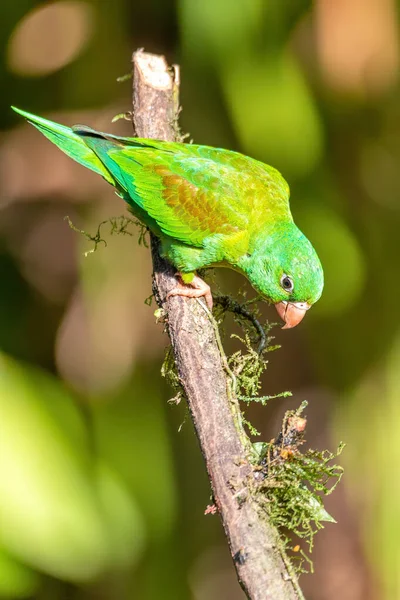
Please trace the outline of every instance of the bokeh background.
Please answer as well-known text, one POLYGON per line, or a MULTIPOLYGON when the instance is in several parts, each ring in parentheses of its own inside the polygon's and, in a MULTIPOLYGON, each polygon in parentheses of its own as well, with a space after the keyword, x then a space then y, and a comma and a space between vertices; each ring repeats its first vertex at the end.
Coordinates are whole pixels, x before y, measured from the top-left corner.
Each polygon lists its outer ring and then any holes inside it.
MULTIPOLYGON (((340 462, 346 467, 343 482, 326 504, 338 522, 317 535, 314 556, 316 574, 301 579, 308 600, 395 600, 400 598, 400 344, 399 311, 400 143, 399 26, 397 0, 64 0, 43 2, 2 0, 0 7, 0 467, 0 598, 47 600, 242 600, 218 518, 203 515, 210 493, 200 453, 185 407, 167 404, 171 393, 159 373, 167 340, 145 300, 151 292, 149 252, 129 236, 111 236, 103 229, 108 245, 85 257, 92 246, 63 220, 68 214, 77 227, 95 232, 100 221, 127 212, 106 182, 72 162, 9 109, 11 104, 67 124, 82 123, 114 133, 131 134, 129 122, 110 123, 114 114, 130 110, 130 82, 115 82, 130 70, 131 51, 140 47, 162 53, 182 66, 182 128, 197 142, 240 150, 279 168, 290 183, 294 218, 316 246, 326 270, 326 288, 322 299, 297 330, 273 332, 283 348, 272 355, 262 391, 269 394, 291 389, 293 400, 277 400, 267 409, 249 413, 265 440, 275 435, 285 409, 309 399, 308 443, 315 448, 333 447, 342 439, 348 444, 340 462)), ((244 281, 228 272, 220 283, 233 293, 244 281)))

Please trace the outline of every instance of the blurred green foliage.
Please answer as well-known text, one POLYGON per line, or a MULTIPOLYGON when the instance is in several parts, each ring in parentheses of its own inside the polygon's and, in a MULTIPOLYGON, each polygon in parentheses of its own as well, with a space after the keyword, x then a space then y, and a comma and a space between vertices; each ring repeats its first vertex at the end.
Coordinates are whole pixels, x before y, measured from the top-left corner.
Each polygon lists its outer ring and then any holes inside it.
MULTIPOLYGON (((0 598, 140 600, 242 599, 217 520, 202 515, 209 500, 209 489, 197 444, 183 406, 167 406, 169 393, 159 375, 166 340, 144 301, 150 294, 150 265, 147 252, 129 237, 110 239, 107 247, 84 259, 80 236, 75 237, 62 218, 68 213, 76 224, 93 231, 104 218, 120 215, 125 209, 104 184, 67 162, 10 112, 10 104, 69 123, 85 120, 91 126, 129 134, 129 123, 111 125, 111 116, 130 109, 130 83, 116 84, 117 77, 129 71, 131 50, 142 46, 182 65, 182 125, 195 141, 243 151, 282 170, 291 187, 293 216, 320 253, 327 278, 324 296, 297 331, 275 333, 283 349, 273 355, 263 390, 267 396, 286 388, 295 391, 295 403, 310 395, 308 440, 320 448, 346 440, 344 494, 336 493, 328 510, 339 523, 325 528, 316 544, 314 579, 303 579, 307 597, 312 600, 399 599, 398 435, 400 430, 398 283, 400 191, 397 165, 400 159, 399 85, 396 81, 399 31, 395 0, 376 3, 336 3, 331 14, 328 2, 255 0, 137 0, 46 2, 2 0, 0 11, 0 128, 0 598), (46 7, 69 4, 70 18, 46 21, 46 7), (79 36, 83 5, 90 6, 90 26, 79 36), (42 73, 33 77, 24 68, 36 60, 42 73)), ((266 440, 272 437, 290 400, 275 400, 275 405, 252 412, 251 418, 266 440)), ((235 274, 225 273, 219 284, 230 292, 244 283, 235 274)))

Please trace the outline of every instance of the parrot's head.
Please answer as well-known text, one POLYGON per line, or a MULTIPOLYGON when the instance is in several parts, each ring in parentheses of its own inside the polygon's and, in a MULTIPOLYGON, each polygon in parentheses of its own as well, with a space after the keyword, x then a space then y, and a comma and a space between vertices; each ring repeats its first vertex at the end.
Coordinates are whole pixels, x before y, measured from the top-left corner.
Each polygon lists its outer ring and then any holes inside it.
POLYGON ((274 304, 280 316, 285 323, 284 329, 296 326, 302 319, 307 311, 321 296, 324 283, 323 270, 319 259, 311 243, 293 223, 288 223, 268 236, 262 243, 256 243, 253 252, 246 257, 244 270, 253 287, 270 302, 274 304))

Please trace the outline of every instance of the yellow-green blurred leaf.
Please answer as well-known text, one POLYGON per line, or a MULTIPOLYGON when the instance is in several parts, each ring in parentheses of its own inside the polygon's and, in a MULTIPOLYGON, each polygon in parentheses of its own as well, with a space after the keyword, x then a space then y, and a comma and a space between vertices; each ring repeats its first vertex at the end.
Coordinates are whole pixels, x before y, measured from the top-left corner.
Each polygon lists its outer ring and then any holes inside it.
POLYGON ((36 573, 13 558, 0 547, 0 598, 9 599, 14 599, 31 597, 39 585, 40 579, 36 573))
MULTIPOLYGON (((3 356, 0 363, 0 541, 10 552, 29 565, 57 577, 75 580, 92 579, 114 563, 114 533, 110 534, 108 505, 105 516, 102 500, 109 498, 104 482, 100 487, 103 493, 98 493, 95 465, 78 431, 78 415, 74 414, 73 400, 57 380, 19 364, 3 356), (62 421, 59 415, 70 416, 62 421), (69 427, 74 420, 74 427, 69 427)), ((119 498, 127 516, 127 499, 121 502, 121 490, 114 484, 113 495, 119 498)), ((132 532, 132 518, 128 524, 132 532)))
POLYGON ((304 233, 311 241, 316 249, 324 269, 325 283, 323 295, 312 311, 321 315, 334 315, 339 314, 347 310, 357 302, 363 292, 365 282, 366 268, 363 254, 355 236, 340 217, 332 211, 322 208, 315 209, 315 207, 306 209, 299 207, 296 211, 298 217, 296 220, 304 233))
POLYGON ((98 476, 98 486, 99 494, 104 510, 112 552, 112 562, 114 567, 119 569, 129 566, 139 554, 143 547, 144 541, 144 529, 141 515, 132 500, 128 492, 126 487, 122 482, 116 472, 103 462, 100 462, 97 468, 98 476))
POLYGON ((162 539, 169 535, 176 516, 177 502, 171 453, 162 398, 163 391, 159 375, 141 365, 136 371, 132 385, 121 390, 111 403, 99 404, 94 413, 96 439, 100 455, 123 477, 137 501, 146 523, 149 535, 157 539, 162 539))
POLYGON ((183 42, 188 52, 202 62, 206 60, 219 61, 234 61, 240 53, 245 52, 249 44, 253 43, 261 24, 265 6, 263 0, 236 0, 232 2, 228 0, 180 0, 180 13, 183 42), (236 44, 231 44, 234 39, 236 44))
POLYGON ((227 104, 232 116, 232 124, 236 131, 245 153, 263 160, 279 169, 287 176, 291 174, 302 175, 310 171, 321 157, 322 147, 322 130, 320 121, 313 99, 298 64, 286 53, 273 59, 254 59, 244 56, 233 64, 227 64, 221 68, 221 76, 227 104))

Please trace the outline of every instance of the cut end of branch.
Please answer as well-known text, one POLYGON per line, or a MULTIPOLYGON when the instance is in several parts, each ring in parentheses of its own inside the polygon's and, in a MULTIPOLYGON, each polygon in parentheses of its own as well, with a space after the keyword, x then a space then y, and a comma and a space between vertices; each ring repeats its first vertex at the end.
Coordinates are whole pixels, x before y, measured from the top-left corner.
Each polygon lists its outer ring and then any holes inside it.
POLYGON ((172 88, 174 83, 174 79, 169 68, 164 56, 157 55, 138 50, 133 55, 133 62, 145 84, 160 90, 168 90, 172 88))

